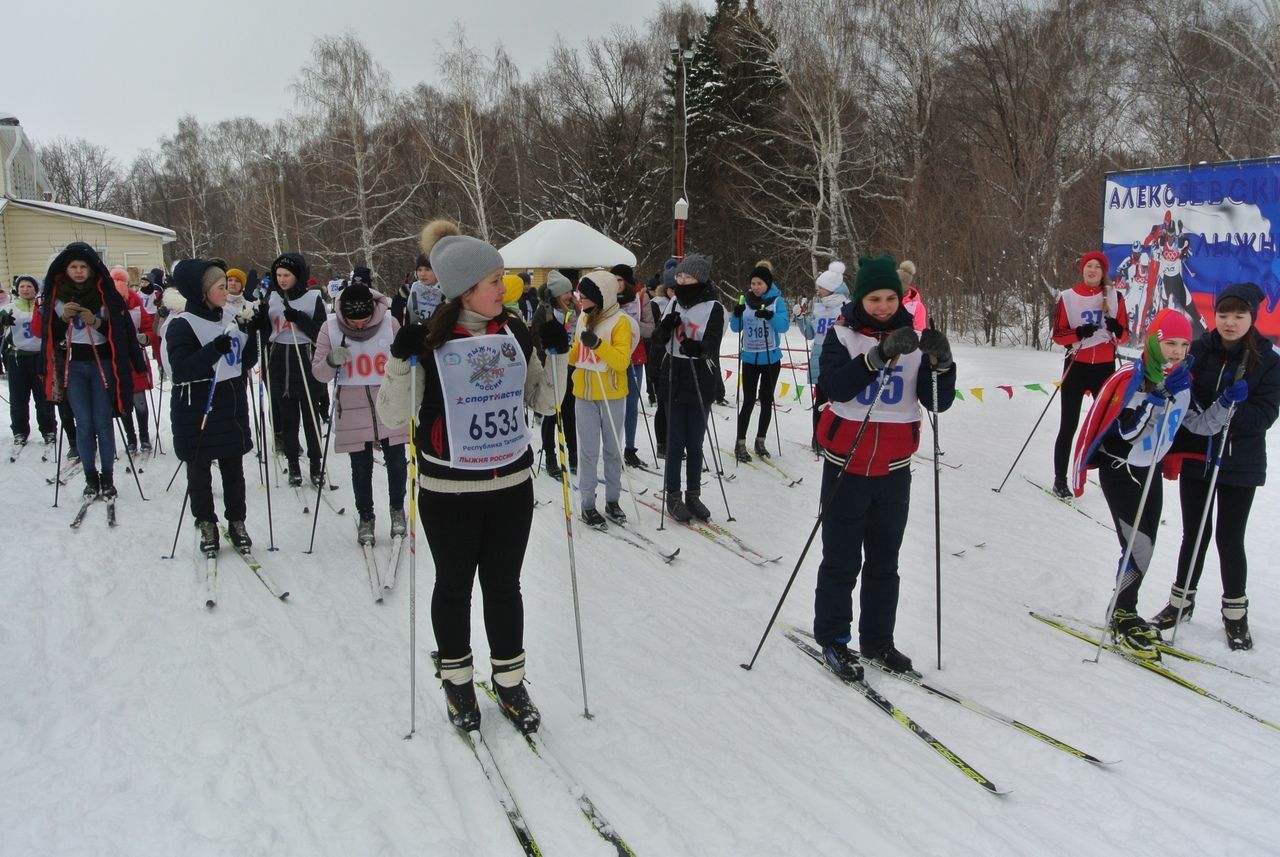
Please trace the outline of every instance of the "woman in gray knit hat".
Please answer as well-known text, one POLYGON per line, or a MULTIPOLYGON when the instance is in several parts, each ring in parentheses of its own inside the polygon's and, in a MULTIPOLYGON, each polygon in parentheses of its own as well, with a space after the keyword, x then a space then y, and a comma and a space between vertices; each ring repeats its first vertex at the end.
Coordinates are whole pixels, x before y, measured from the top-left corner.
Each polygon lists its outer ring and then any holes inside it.
POLYGON ((472 589, 477 572, 480 577, 493 683, 505 714, 526 733, 537 729, 540 717, 524 686, 523 608, 520 575, 532 521, 533 497, 530 438, 523 411, 527 405, 542 413, 555 408, 552 379, 545 373, 526 324, 503 307, 503 259, 496 249, 483 241, 456 233, 431 240, 439 230, 424 231, 423 251, 430 257, 444 300, 427 324, 408 324, 396 335, 377 402, 378 417, 390 428, 406 425, 415 414, 419 508, 436 571, 431 614, 450 719, 459 729, 476 730, 481 720, 474 688, 470 625, 472 589))

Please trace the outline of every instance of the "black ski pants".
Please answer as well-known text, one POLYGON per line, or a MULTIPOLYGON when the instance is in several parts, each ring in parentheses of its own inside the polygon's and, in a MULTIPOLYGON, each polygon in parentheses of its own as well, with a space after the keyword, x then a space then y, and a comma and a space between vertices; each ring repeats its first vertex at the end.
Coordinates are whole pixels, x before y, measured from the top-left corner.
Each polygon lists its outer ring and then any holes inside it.
POLYGON ((321 439, 318 434, 319 418, 313 420, 311 415, 307 415, 308 401, 304 398, 278 397, 273 395, 271 399, 273 426, 277 441, 287 459, 296 460, 300 457, 302 449, 299 440, 299 428, 303 430, 308 458, 317 468, 321 458, 321 439))
POLYGON ((758 397, 761 409, 756 438, 766 438, 773 414, 774 391, 781 368, 781 363, 761 365, 743 363, 741 369, 741 406, 737 421, 737 439, 745 439, 750 419, 758 397))
POLYGON ((703 458, 703 444, 709 418, 710 406, 702 407, 695 403, 667 402, 665 416, 669 424, 666 440, 666 457, 664 465, 664 486, 669 495, 678 496, 680 489, 680 469, 683 457, 685 467, 685 491, 700 492, 703 458))
POLYGON ((1073 441, 1078 426, 1083 398, 1086 391, 1096 396, 1105 382, 1115 371, 1114 362, 1091 364, 1075 362, 1069 358, 1064 365, 1064 374, 1059 393, 1061 413, 1060 425, 1054 448, 1054 479, 1066 479, 1073 441))
MULTIPOLYGON (((576 469, 577 460, 576 406, 571 383, 567 383, 560 410, 566 442, 569 466, 576 469)), ((543 417, 541 427, 543 458, 544 462, 558 461, 556 447, 556 419, 555 414, 543 417)))
POLYGON ((38 352, 27 353, 14 351, 4 362, 7 366, 11 427, 14 435, 30 435, 30 400, 34 398, 37 417, 37 424, 41 434, 54 433, 57 429, 53 404, 48 401, 38 371, 40 356, 38 352))
POLYGON ((464 493, 444 493, 423 489, 418 492, 422 523, 434 562, 436 575, 431 604, 431 617, 438 650, 443 660, 461 660, 471 653, 471 599, 477 572, 482 593, 485 629, 491 658, 501 660, 513 658, 523 653, 523 609, 520 576, 532 521, 534 496, 532 480, 526 480, 515 486, 499 490, 464 493))
POLYGON ((1223 599, 1240 598, 1246 596, 1247 566, 1244 539, 1256 487, 1250 486, 1232 486, 1218 483, 1190 577, 1189 588, 1187 582, 1198 527, 1209 493, 1207 480, 1189 477, 1185 468, 1178 482, 1182 513, 1182 541, 1178 560, 1177 585, 1181 588, 1195 590, 1198 585, 1210 541, 1215 534, 1221 575, 1223 599), (1215 531, 1213 503, 1217 505, 1215 531))
MULTIPOLYGON (((372 478, 374 466, 373 442, 366 442, 361 450, 349 454, 352 474, 352 485, 357 511, 361 519, 375 517, 372 478)), ((406 445, 402 443, 393 445, 385 437, 379 440, 383 453, 383 457, 387 472, 389 509, 403 509, 407 478, 406 445)))
POLYGON ((1125 465, 1113 468, 1111 459, 1105 458, 1098 470, 1099 482, 1110 511, 1119 542, 1122 557, 1132 536, 1133 546, 1127 566, 1121 573, 1117 559, 1117 584, 1119 591, 1115 608, 1136 612, 1139 588, 1150 565, 1162 510, 1162 493, 1161 476, 1158 472, 1154 474, 1135 534, 1134 525, 1148 468, 1125 465))
POLYGON ((840 479, 840 465, 824 460, 821 496, 828 499, 823 510, 822 531, 823 556, 818 569, 813 634, 822 645, 851 642, 852 593, 861 572, 862 582, 858 627, 860 649, 871 653, 893 645, 899 591, 898 558, 909 514, 911 475, 909 468, 901 468, 883 476, 867 477, 847 473, 840 479))
MULTIPOLYGON (((217 460, 222 482, 224 511, 227 521, 244 521, 246 517, 246 485, 243 466, 243 456, 231 456, 217 460)), ((187 476, 190 495, 190 506, 195 521, 217 521, 212 486, 212 458, 187 462, 187 476)))

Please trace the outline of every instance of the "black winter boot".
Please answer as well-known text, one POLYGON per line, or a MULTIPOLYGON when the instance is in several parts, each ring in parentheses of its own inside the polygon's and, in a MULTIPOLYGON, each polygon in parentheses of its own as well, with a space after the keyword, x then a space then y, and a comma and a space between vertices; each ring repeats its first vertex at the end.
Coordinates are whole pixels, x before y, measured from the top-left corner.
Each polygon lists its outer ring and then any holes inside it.
POLYGON ((217 523, 213 521, 197 521, 196 525, 199 531, 199 550, 207 557, 212 557, 217 555, 220 545, 217 523))
POLYGON ((103 499, 112 499, 116 498, 118 493, 113 482, 113 473, 103 472, 100 476, 100 494, 103 499))
POLYGON ((93 471, 85 471, 86 484, 82 494, 85 499, 96 498, 100 495, 100 487, 99 474, 93 471))
POLYGON ((685 491, 684 504, 692 515, 694 517, 704 521, 710 520, 711 514, 707 508, 700 500, 700 496, 699 492, 693 491, 685 491))

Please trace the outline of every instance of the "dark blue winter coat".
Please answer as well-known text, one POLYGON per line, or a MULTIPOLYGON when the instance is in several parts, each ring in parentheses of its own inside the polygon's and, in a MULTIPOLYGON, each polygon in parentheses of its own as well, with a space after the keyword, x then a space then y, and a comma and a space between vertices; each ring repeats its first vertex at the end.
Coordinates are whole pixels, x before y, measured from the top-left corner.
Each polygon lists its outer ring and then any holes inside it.
MULTIPOLYGON (((1259 356, 1248 363, 1244 377, 1249 387, 1248 398, 1236 406, 1228 431, 1228 435, 1218 480, 1221 485, 1262 487, 1266 476, 1266 450, 1265 435, 1280 413, 1280 359, 1269 341, 1254 328, 1248 332, 1259 356)), ((1242 344, 1229 352, 1216 329, 1204 334, 1192 344, 1190 351, 1193 382, 1191 391, 1195 403, 1202 409, 1208 408, 1235 380, 1242 358, 1249 350, 1242 344)), ((1181 468, 1182 477, 1207 479, 1211 457, 1215 454, 1220 435, 1206 437, 1194 434, 1183 428, 1176 438, 1173 452, 1188 455, 1181 468)))
POLYGON ((253 449, 249 418, 250 406, 246 392, 248 372, 257 362, 257 337, 251 334, 242 353, 243 370, 239 377, 216 383, 208 421, 202 433, 200 429, 216 364, 223 358, 212 342, 203 346, 184 316, 189 315, 221 323, 224 311, 209 307, 203 300, 201 277, 212 262, 196 259, 179 263, 170 279, 170 285, 176 287, 187 301, 184 312, 169 319, 164 336, 174 388, 171 398, 171 418, 174 451, 180 460, 190 462, 242 456, 253 449))

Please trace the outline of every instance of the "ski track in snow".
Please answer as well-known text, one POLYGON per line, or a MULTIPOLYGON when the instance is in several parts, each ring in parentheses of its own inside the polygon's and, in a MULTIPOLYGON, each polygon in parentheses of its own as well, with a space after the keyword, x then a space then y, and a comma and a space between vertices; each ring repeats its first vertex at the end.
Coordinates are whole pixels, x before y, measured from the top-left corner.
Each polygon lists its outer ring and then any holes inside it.
MULTIPOLYGON (((941 448, 963 470, 941 469, 945 669, 935 672, 933 467, 915 461, 911 518, 902 552, 897 641, 928 677, 1117 764, 1101 770, 884 675, 870 683, 971 765, 1014 794, 992 798, 895 722, 771 632, 753 672, 743 671, 814 521, 822 466, 795 443, 785 443, 779 464, 805 483, 788 489, 771 473, 725 463, 734 532, 783 561, 757 567, 640 508, 639 531, 682 552, 671 565, 585 527, 573 518, 591 720, 584 718, 559 484, 539 475, 534 490, 553 504, 536 509, 523 578, 530 691, 543 712, 545 741, 638 855, 946 855, 1274 853, 1280 826, 1270 796, 1280 764, 1280 734, 1107 654, 1093 666, 1089 647, 1027 617, 1028 607, 1101 622, 1119 554, 1115 536, 1038 491, 1019 475, 1049 484, 1057 408, 1052 408, 1001 494, 993 493, 1046 401, 1020 385, 1058 377, 1059 354, 956 346, 963 400, 940 418, 941 448), (967 390, 1013 383, 1015 395, 973 400, 967 390)), ((215 610, 203 609, 187 513, 174 560, 167 560, 184 484, 163 492, 177 460, 167 451, 141 473, 147 504, 120 466, 119 528, 111 532, 97 504, 78 533, 67 529, 84 477, 72 478, 52 511, 51 462, 30 454, 0 465, 3 532, 0 638, 4 690, 0 724, 0 855, 275 855, 519 854, 518 845, 471 752, 449 724, 429 660, 432 566, 425 538, 418 539, 416 736, 409 740, 409 550, 385 604, 372 603, 352 524, 322 504, 314 554, 305 554, 312 522, 286 487, 272 487, 277 552, 269 552, 265 498, 252 457, 246 461, 253 552, 292 594, 277 602, 226 545, 220 556, 221 597, 215 610)), ((1266 567, 1280 540, 1268 523, 1280 512, 1280 493, 1268 486, 1257 493, 1248 540, 1253 653, 1228 653, 1215 609, 1220 593, 1216 553, 1210 549, 1195 619, 1179 631, 1177 644, 1274 683, 1266 684, 1168 658, 1169 668, 1256 714, 1280 720, 1280 586, 1266 567)), ((483 693, 483 733, 544 855, 613 854, 483 693)), ((1181 534, 1176 484, 1164 482, 1164 521, 1139 608, 1151 616, 1166 597, 1181 534)), ((779 619, 808 628, 821 543, 816 539, 779 619)), ((787 440, 806 444, 810 422, 805 400, 774 416, 787 440)), ((390 550, 384 469, 374 468, 379 560, 390 550)), ((472 617, 478 677, 489 674, 479 586, 472 617)), ((333 456, 334 502, 351 507, 349 464, 333 456)), ((726 520, 715 473, 706 473, 701 495, 718 523, 726 520)), ((1090 515, 1110 520, 1101 492, 1091 484, 1079 503, 1090 515)), ((660 476, 632 470, 636 488, 660 488, 660 476)), ((932 433, 924 422, 920 452, 932 455, 932 433)))

